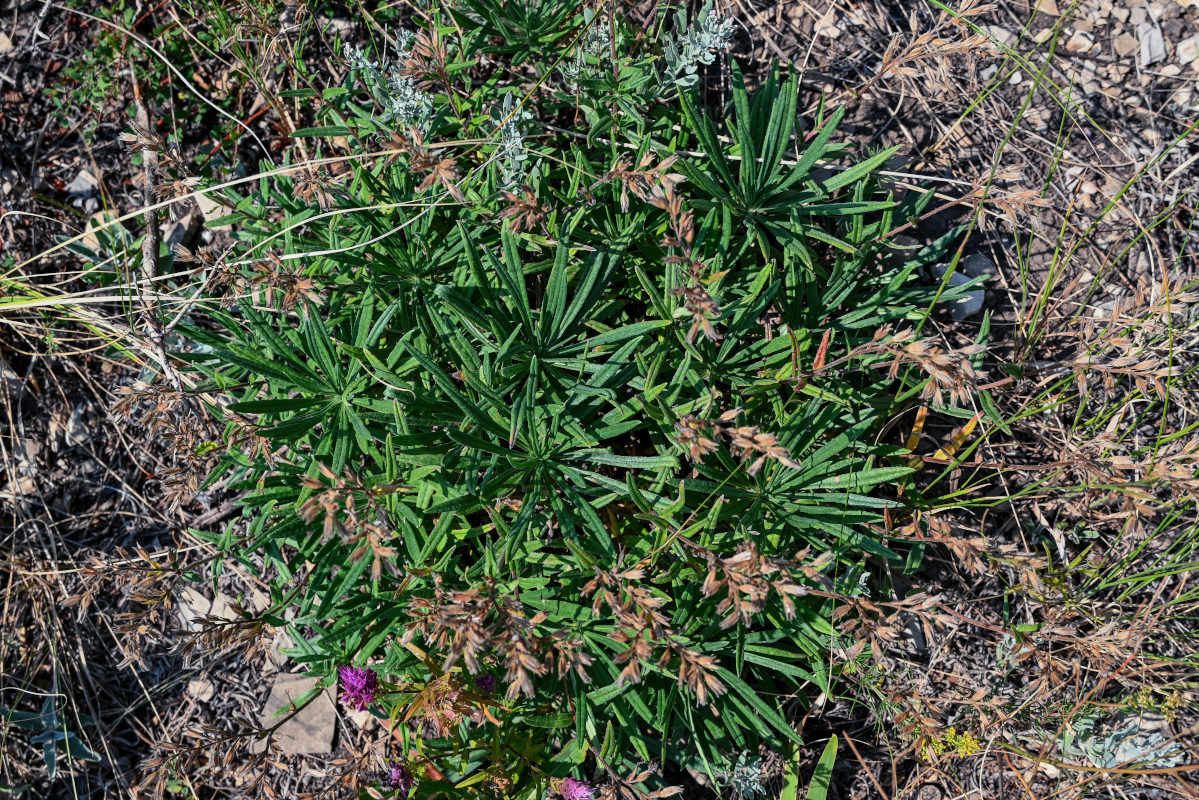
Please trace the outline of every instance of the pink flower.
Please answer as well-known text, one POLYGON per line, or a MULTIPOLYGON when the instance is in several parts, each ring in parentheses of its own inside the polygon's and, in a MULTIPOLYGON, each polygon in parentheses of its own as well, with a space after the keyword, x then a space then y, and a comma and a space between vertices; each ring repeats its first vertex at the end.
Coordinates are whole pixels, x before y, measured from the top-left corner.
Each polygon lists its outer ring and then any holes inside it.
POLYGON ((345 666, 338 668, 338 673, 343 686, 342 701, 348 705, 354 706, 359 712, 365 710, 374 699, 378 689, 378 678, 373 670, 365 667, 360 668, 345 666))
POLYGON ((573 778, 566 778, 559 782, 556 789, 558 793, 563 800, 594 800, 594 790, 586 783, 573 778))
POLYGON ((389 773, 385 779, 384 784, 386 788, 396 791, 398 798, 407 798, 417 782, 416 778, 406 766, 398 762, 391 762, 389 769, 389 773))

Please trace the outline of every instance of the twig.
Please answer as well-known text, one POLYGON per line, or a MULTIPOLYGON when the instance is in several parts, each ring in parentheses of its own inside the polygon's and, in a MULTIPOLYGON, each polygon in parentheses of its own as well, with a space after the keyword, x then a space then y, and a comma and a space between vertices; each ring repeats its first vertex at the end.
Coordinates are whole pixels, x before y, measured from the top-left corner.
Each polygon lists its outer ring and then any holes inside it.
POLYGON ((190 520, 189 527, 194 527, 198 528, 221 521, 238 509, 236 500, 229 500, 218 507, 210 510, 190 520))
POLYGON ((843 731, 842 736, 853 752, 856 758, 878 793, 879 797, 888 800, 888 796, 868 765, 862 757, 852 740, 847 733, 843 731))
POLYGON ((33 27, 16 53, 14 53, 14 57, 30 47, 36 38, 52 4, 51 0, 46 0, 41 9, 33 27))

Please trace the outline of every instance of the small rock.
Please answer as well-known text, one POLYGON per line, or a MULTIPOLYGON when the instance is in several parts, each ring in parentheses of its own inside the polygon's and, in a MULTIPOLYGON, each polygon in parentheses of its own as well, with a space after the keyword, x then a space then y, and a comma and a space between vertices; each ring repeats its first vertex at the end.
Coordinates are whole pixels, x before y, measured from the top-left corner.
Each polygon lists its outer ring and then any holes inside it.
POLYGON ((1110 11, 1111 18, 1120 23, 1125 23, 1129 21, 1130 15, 1130 9, 1122 6, 1113 6, 1110 11))
POLYGON ((1118 56, 1126 58, 1139 50, 1141 46, 1140 41, 1135 37, 1127 33, 1122 33, 1113 43, 1114 49, 1118 56))
POLYGON ((86 170, 81 170, 74 179, 65 188, 71 199, 72 205, 90 215, 99 209, 99 202, 98 198, 100 185, 98 179, 90 172, 86 170))
POLYGON ((1114 299, 1098 303, 1092 310, 1092 317, 1096 319, 1102 319, 1111 318, 1118 302, 1114 299))
POLYGON ((191 587, 185 587, 177 598, 176 613, 182 628, 191 631, 198 631, 200 627, 197 619, 207 615, 212 603, 199 591, 191 587))
POLYGON ((1138 36, 1141 48, 1140 61, 1142 68, 1147 67, 1162 60, 1166 57, 1166 50, 1164 41, 1161 31, 1154 25, 1147 23, 1138 26, 1138 36))
POLYGON ((1012 86, 1019 86, 1023 81, 1023 73, 1019 70, 1015 70, 1012 75, 1008 82, 1012 86))
POLYGON ((283 667, 288 662, 289 658, 283 651, 295 647, 294 643, 289 634, 283 630, 278 630, 269 650, 269 659, 271 664, 278 668, 283 667))
POLYGON ((30 475, 24 475, 8 481, 0 491, 0 496, 4 499, 19 499, 33 494, 36 490, 36 482, 34 477, 30 475))
POLYGON ((350 722, 360 729, 369 731, 378 724, 377 718, 368 710, 359 711, 355 710, 348 710, 344 713, 350 722))
POLYGON ((25 474, 36 474, 37 459, 42 449, 41 443, 35 440, 27 438, 18 438, 14 444, 13 450, 18 462, 18 469, 25 474))
POLYGON ((229 225, 214 226, 210 222, 229 214, 230 208, 218 201, 212 193, 197 193, 193 197, 209 229, 215 229, 229 228, 229 225))
POLYGON ((1153 263, 1148 251, 1140 248, 1130 260, 1131 273, 1134 275, 1145 275, 1150 274, 1153 270, 1153 263))
POLYGON ((253 589, 247 603, 250 611, 255 614, 260 614, 265 611, 270 607, 270 599, 269 595, 257 589, 253 589))
MULTIPOLYGON (((955 321, 962 321, 980 312, 984 306, 985 292, 980 288, 976 288, 967 292, 952 304, 949 312, 955 321)), ((965 283, 970 279, 956 272, 951 278, 950 282, 951 286, 960 285, 965 283)))
POLYGON ((212 681, 206 678, 197 679, 189 681, 186 690, 187 694, 195 699, 199 702, 207 702, 215 696, 215 687, 212 681))
POLYGON ((1199 61, 1199 34, 1178 42, 1176 46, 1176 58, 1180 64, 1194 66, 1194 62, 1199 61))
POLYGON ((322 25, 326 25, 345 41, 353 32, 354 28, 354 22, 348 18, 336 17, 332 18, 326 17, 322 17, 320 21, 322 25))
POLYGON ((970 278, 983 277, 993 277, 998 275, 998 270, 996 266, 988 256, 981 252, 974 252, 964 257, 959 264, 959 268, 965 272, 970 278))
POLYGON ((212 602, 209 616, 225 620, 235 620, 240 617, 233 608, 233 600, 229 595, 218 591, 212 602))
POLYGON ((78 406, 72 412, 64 431, 64 441, 67 446, 83 445, 91 438, 85 418, 86 412, 86 406, 78 406))
POLYGON ((993 42, 990 49, 995 52, 1002 52, 1013 47, 1017 43, 1018 38, 1015 32, 998 25, 988 25, 986 28, 987 33, 999 44, 998 48, 993 42))
POLYGON ((182 627, 193 632, 203 630, 203 618, 212 617, 227 620, 238 619, 231 607, 231 597, 219 591, 214 600, 209 600, 203 593, 192 587, 184 587, 177 600, 177 616, 182 627))
POLYGON ((1159 69, 1160 74, 1169 77, 1178 76, 1182 71, 1182 67, 1177 64, 1167 64, 1159 69))
POLYGON ((3 54, 13 49, 13 43, 11 38, 7 33, 0 32, 0 54, 3 54))
POLYGON ((821 26, 816 29, 815 34, 817 36, 822 36, 829 39, 836 39, 840 37, 842 33, 842 30, 834 24, 829 23, 821 26))
POLYGON ((92 173, 87 170, 81 170, 77 175, 66 187, 66 192, 74 197, 90 197, 97 193, 99 186, 99 181, 92 173))
MULTIPOLYGON (((949 310, 952 318, 957 321, 961 321, 981 311, 985 298, 985 291, 980 287, 975 287, 951 303, 949 310)), ((963 266, 960 262, 958 267, 949 278, 949 287, 957 287, 970 282, 972 278, 963 271, 963 266)), ((949 264, 935 264, 931 269, 935 277, 942 281, 948 269, 949 264)))
POLYGON ((1088 51, 1094 43, 1094 40, 1086 33, 1080 30, 1074 33, 1066 43, 1066 51, 1079 53, 1088 51))
POLYGON ((80 243, 88 249, 99 255, 103 252, 103 247, 96 230, 108 225, 115 219, 110 213, 100 211, 91 215, 88 220, 80 243))
POLYGON ((199 232, 201 224, 201 219, 198 213, 193 212, 182 219, 172 221, 167 224, 162 239, 169 251, 173 251, 176 245, 188 246, 199 232))
MULTIPOLYGON (((280 727, 276 734, 276 740, 285 754, 321 754, 331 752, 336 720, 336 713, 331 690, 327 689, 280 727)), ((277 677, 260 716, 262 726, 272 726, 279 723, 278 713, 280 717, 292 712, 285 710, 317 685, 317 679, 281 672, 277 677)), ((252 752, 262 752, 266 742, 256 741, 251 748, 252 752)))
POLYGON ((1025 115, 1025 119, 1038 130, 1043 130, 1048 127, 1050 119, 1050 115, 1047 109, 1043 108, 1033 108, 1025 115))
POLYGON ((1060 16, 1060 12, 1056 0, 1041 0, 1036 5, 1036 10, 1038 13, 1056 16, 1060 16))
POLYGON ((1144 7, 1139 5, 1131 9, 1129 21, 1132 25, 1138 27, 1148 21, 1148 12, 1144 7))

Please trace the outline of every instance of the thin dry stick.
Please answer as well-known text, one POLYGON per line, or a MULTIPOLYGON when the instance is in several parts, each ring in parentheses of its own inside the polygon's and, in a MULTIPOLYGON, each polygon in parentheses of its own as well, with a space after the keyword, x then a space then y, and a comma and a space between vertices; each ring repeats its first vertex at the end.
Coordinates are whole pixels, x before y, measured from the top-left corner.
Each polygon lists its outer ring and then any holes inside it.
MULTIPOLYGON (((160 241, 157 213, 154 209, 154 190, 159 156, 148 138, 141 148, 145 181, 144 193, 145 207, 145 232, 142 251, 142 268, 144 280, 151 284, 158 275, 158 253, 160 241)), ((152 303, 139 289, 146 321, 147 337, 155 349, 158 361, 167 380, 175 390, 182 391, 182 382, 167 357, 162 329, 159 323, 159 308, 156 298, 152 303)), ((142 97, 141 87, 131 64, 130 75, 134 96, 137 124, 146 132, 152 131, 149 113, 142 97)))
POLYGON ((859 763, 883 800, 889 800, 888 796, 868 765, 863 758, 850 737, 843 731, 842 736, 854 754, 859 763))

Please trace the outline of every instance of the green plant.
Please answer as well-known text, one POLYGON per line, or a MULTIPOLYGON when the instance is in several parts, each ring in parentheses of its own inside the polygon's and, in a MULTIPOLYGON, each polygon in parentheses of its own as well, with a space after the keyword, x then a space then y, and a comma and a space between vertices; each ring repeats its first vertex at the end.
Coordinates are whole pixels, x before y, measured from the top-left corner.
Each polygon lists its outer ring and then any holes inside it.
POLYGON ((613 19, 629 49, 611 54, 614 85, 580 78, 576 87, 545 85, 564 58, 546 43, 583 45, 585 28, 602 18, 574 8, 473 0, 450 15, 508 32, 503 48, 437 23, 407 38, 392 61, 352 50, 345 84, 290 92, 314 105, 319 124, 294 133, 323 152, 262 179, 237 205, 238 249, 189 254, 219 301, 175 327, 192 345, 176 353, 196 391, 143 390, 161 409, 199 397, 227 423, 223 461, 205 482, 239 492, 247 528, 210 536, 231 560, 263 559, 273 590, 266 623, 291 630, 294 657, 331 683, 340 665, 343 689, 389 723, 393 752, 418 778, 416 794, 587 795, 579 771, 647 798, 671 796, 667 772, 680 766, 735 775, 737 753, 799 741, 787 718, 810 684, 830 692, 834 607, 859 593, 869 569, 897 557, 883 532, 883 511, 903 512, 893 485, 911 473, 903 451, 877 436, 894 406, 899 363, 921 366, 940 389, 968 392, 972 371, 913 340, 904 325, 921 320, 937 289, 917 285, 914 272, 944 245, 908 257, 887 246, 893 222, 920 214, 931 193, 894 200, 878 175, 884 152, 837 171, 815 171, 852 150, 832 141, 840 110, 819 116, 809 135, 794 136, 798 83, 775 70, 751 93, 735 67, 729 110, 709 117, 696 98, 665 91, 654 43, 613 19), (571 130, 577 102, 588 109, 588 131, 571 130), (529 64, 542 79, 530 87, 511 67, 529 64), (328 162, 350 167, 340 176, 323 171, 328 162))
MULTIPOLYGON (((805 796, 807 800, 825 800, 830 786, 838 748, 838 740, 835 736, 828 741, 811 776, 805 796)), ((778 800, 798 800, 800 784, 799 766, 796 759, 790 759, 787 764, 784 775, 784 782, 778 800)))
MULTIPOLYGON (((69 758, 98 761, 101 757, 85 745, 78 735, 67 728, 65 720, 60 717, 56 702, 59 697, 56 693, 45 696, 40 712, 28 712, 0 706, 0 720, 31 733, 30 742, 41 747, 47 776, 52 779, 57 775, 59 756, 64 754, 69 758)), ((85 718, 85 724, 92 724, 85 718)))
POLYGON ((68 61, 47 88, 46 95, 53 103, 55 120, 61 125, 80 124, 84 139, 90 143, 102 122, 121 108, 113 99, 122 97, 132 74, 142 82, 147 101, 155 105, 171 101, 171 74, 165 61, 182 64, 192 60, 187 40, 173 22, 150 25, 149 38, 157 43, 159 52, 143 62, 129 57, 132 29, 152 18, 152 12, 141 15, 140 5, 123 0, 100 5, 72 0, 65 7, 82 13, 68 13, 69 24, 91 27, 94 32, 79 57, 68 61))

